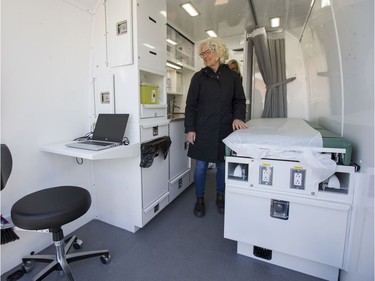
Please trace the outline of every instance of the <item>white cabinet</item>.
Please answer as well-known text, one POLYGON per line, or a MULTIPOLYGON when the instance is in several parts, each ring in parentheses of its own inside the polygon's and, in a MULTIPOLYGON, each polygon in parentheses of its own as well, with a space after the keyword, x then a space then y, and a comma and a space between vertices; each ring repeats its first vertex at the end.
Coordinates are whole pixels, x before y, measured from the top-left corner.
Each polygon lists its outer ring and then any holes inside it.
POLYGON ((354 187, 354 168, 347 166, 337 166, 336 175, 339 182, 338 187, 332 188, 325 187, 323 183, 296 190, 293 184, 293 177, 289 176, 288 170, 293 166, 301 163, 293 161, 281 161, 269 159, 255 160, 251 158, 239 157, 226 157, 226 191, 224 237, 238 242, 237 253, 329 280, 337 280, 339 269, 345 266, 345 253, 349 231, 354 187), (265 175, 266 171, 264 167, 272 168, 269 174, 265 175), (263 166, 262 162, 267 162, 267 166, 263 166))
POLYGON ((148 168, 141 168, 141 144, 159 137, 168 136, 168 125, 166 99, 166 20, 160 11, 166 10, 166 0, 100 0, 94 13, 93 28, 93 56, 92 63, 93 75, 92 114, 103 112, 130 113, 130 118, 127 126, 126 135, 131 143, 138 146, 139 154, 128 159, 122 160, 95 161, 93 165, 95 172, 93 178, 93 185, 95 186, 98 218, 119 227, 133 232, 144 226, 164 208, 169 203, 169 158, 164 159, 161 154, 154 157, 152 166, 148 168), (153 104, 141 104, 140 87, 142 83, 156 86, 159 90, 157 103, 153 104))
POLYGON ((188 145, 184 131, 184 119, 170 121, 169 127, 169 132, 172 143, 170 148, 169 159, 170 162, 169 167, 169 200, 170 202, 174 199, 191 184, 190 177, 190 160, 187 155, 188 145))
POLYGON ((159 12, 166 11, 166 1, 155 1, 137 0, 138 32, 138 56, 140 69, 153 72, 165 74, 166 54, 166 18, 159 12))
POLYGON ((186 135, 184 131, 184 119, 174 120, 170 122, 169 127, 170 136, 172 143, 170 149, 170 166, 169 177, 171 180, 184 172, 190 168, 190 163, 189 159, 187 155, 188 148, 188 144, 186 139, 186 135))
POLYGON ((125 65, 133 63, 133 36, 132 32, 133 28, 132 19, 132 11, 131 0, 108 0, 104 3, 106 4, 107 18, 107 22, 106 29, 107 27, 108 49, 108 60, 109 66, 113 67, 125 65))
POLYGON ((188 66, 193 69, 195 65, 195 47, 193 42, 172 27, 168 25, 167 28, 167 38, 171 40, 177 44, 167 44, 167 54, 168 60, 175 63, 183 65, 184 67, 188 66))

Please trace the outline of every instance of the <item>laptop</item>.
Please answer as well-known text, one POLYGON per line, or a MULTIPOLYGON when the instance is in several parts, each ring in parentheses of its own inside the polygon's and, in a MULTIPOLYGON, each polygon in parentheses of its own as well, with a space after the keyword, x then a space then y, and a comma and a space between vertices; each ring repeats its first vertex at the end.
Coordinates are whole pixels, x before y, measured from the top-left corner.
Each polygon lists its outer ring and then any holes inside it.
POLYGON ((97 151, 120 145, 121 145, 123 141, 128 120, 130 114, 99 114, 97 120, 94 130, 92 138, 88 140, 81 140, 66 144, 67 147, 82 149, 97 151))

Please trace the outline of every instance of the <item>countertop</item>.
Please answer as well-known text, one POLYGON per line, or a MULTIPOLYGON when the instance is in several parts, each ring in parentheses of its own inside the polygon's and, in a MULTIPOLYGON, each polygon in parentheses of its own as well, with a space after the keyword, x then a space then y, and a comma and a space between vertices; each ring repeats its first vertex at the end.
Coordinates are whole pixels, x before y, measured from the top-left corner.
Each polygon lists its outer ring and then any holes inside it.
POLYGON ((183 112, 176 112, 172 115, 173 114, 168 114, 168 118, 171 122, 176 121, 184 120, 185 116, 185 113, 183 112))

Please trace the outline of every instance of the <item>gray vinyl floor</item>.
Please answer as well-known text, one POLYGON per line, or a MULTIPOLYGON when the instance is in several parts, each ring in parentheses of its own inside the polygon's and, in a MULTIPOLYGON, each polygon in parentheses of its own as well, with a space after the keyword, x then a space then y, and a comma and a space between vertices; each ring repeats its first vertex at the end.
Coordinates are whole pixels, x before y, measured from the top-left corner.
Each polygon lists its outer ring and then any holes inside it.
MULTIPOLYGON (((134 234, 97 220, 92 221, 72 233, 83 240, 82 251, 89 250, 109 249, 112 257, 112 262, 106 265, 102 264, 97 257, 71 263, 70 266, 75 277, 76 281, 127 281, 268 281, 316 281, 320 279, 236 254, 236 242, 223 238, 224 217, 218 213, 215 204, 214 170, 210 170, 208 174, 206 196, 206 217, 197 219, 193 214, 194 198, 194 186, 191 186, 163 210, 148 224, 134 234)), ((24 281, 31 280, 45 265, 40 263, 35 263, 33 270, 17 280, 24 281)), ((67 280, 60 272, 53 272, 44 280, 48 281, 67 280)), ((1 276, 1 280, 6 281, 8 275, 21 267, 17 267, 1 276)), ((41 253, 51 253, 55 250, 50 246, 41 253)), ((80 251, 74 249, 70 251, 80 251)))

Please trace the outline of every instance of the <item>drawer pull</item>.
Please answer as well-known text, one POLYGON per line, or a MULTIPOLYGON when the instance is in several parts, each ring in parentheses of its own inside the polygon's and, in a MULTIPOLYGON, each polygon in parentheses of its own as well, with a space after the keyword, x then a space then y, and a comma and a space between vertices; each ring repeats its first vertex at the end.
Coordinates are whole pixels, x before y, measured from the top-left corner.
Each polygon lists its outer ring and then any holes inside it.
POLYGON ((156 52, 150 51, 149 52, 149 53, 156 56, 158 54, 156 52))
POLYGON ((155 23, 156 23, 156 20, 151 17, 149 17, 149 21, 150 20, 155 23))

